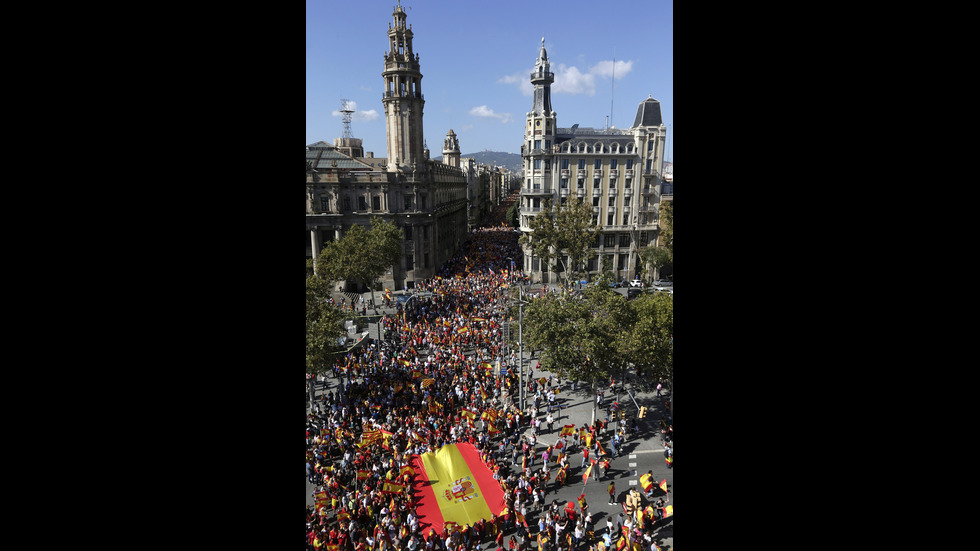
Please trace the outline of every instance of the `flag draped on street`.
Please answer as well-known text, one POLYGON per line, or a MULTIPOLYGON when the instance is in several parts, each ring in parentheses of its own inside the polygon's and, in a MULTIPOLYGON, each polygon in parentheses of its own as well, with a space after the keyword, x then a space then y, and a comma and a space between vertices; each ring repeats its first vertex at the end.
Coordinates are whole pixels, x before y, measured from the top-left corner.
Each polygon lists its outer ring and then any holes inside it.
POLYGON ((445 445, 435 452, 412 456, 411 465, 418 475, 412 484, 415 495, 419 496, 416 508, 420 525, 432 527, 439 534, 443 534, 447 523, 452 522, 462 525, 471 525, 481 519, 487 520, 502 513, 506 506, 503 491, 473 445, 466 443, 445 445))

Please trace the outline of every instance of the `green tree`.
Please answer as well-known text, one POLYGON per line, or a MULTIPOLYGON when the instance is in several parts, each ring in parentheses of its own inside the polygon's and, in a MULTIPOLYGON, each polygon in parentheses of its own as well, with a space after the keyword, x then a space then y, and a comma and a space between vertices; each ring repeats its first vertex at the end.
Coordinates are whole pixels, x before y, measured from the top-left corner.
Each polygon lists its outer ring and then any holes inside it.
POLYGON ((529 223, 531 233, 522 235, 519 241, 522 247, 528 249, 543 262, 550 266, 554 258, 562 265, 566 286, 574 275, 582 269, 585 262, 595 254, 592 245, 599 232, 599 227, 592 224, 592 207, 578 198, 572 198, 556 207, 550 201, 546 201, 541 213, 532 217, 529 223))
POLYGON ((519 228, 519 221, 518 208, 516 204, 514 204, 507 210, 505 215, 507 223, 515 228, 519 228))
POLYGON ((630 343, 624 339, 624 327, 628 327, 633 321, 633 313, 624 297, 603 284, 607 279, 600 277, 600 283, 589 287, 579 295, 566 291, 559 294, 550 293, 543 297, 532 300, 525 312, 525 324, 524 335, 526 345, 541 351, 540 362, 543 369, 557 373, 563 378, 567 377, 592 383, 594 388, 597 381, 604 381, 623 372, 629 365, 624 353, 630 343))
POLYGON ((327 243, 316 260, 317 273, 331 281, 359 282, 372 290, 372 298, 374 291, 380 290, 380 278, 400 259, 403 243, 402 230, 391 221, 372 218, 370 231, 361 225, 352 225, 341 240, 327 243))
POLYGON ((672 380, 673 354, 672 336, 673 332, 673 295, 666 293, 644 294, 629 302, 634 318, 623 334, 623 358, 636 369, 637 377, 641 380, 651 383, 661 379, 672 380))
POLYGON ((658 274, 662 268, 672 263, 672 255, 669 249, 665 247, 660 247, 651 242, 648 246, 642 249, 639 254, 644 271, 648 265, 658 274))
MULTIPOLYGON (((345 333, 343 324, 344 318, 343 313, 329 301, 332 286, 332 282, 318 275, 306 277, 306 371, 315 377, 323 372, 333 354, 342 348, 338 341, 345 333)), ((314 398, 315 383, 311 380, 310 389, 311 406, 314 398)))

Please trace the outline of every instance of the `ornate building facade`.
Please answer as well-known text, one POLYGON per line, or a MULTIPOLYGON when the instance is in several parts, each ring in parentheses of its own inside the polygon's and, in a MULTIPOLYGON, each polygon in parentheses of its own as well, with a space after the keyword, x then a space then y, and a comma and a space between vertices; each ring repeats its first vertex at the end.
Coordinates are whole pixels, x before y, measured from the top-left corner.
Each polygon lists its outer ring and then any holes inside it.
MULTIPOLYGON (((422 94, 419 55, 412 50, 413 33, 402 5, 396 5, 387 34, 389 50, 384 57, 383 77, 385 89, 382 99, 386 119, 387 157, 381 171, 360 159, 353 159, 323 141, 307 146, 307 199, 306 222, 309 235, 307 257, 315 259, 326 241, 339 240, 353 223, 370 227, 371 218, 380 217, 392 221, 403 229, 404 253, 400 261, 381 280, 385 287, 396 290, 414 287, 416 281, 433 277, 440 266, 449 259, 467 236, 467 179, 462 169, 428 159, 422 128, 424 98, 422 94)), ((340 282, 349 289, 362 288, 359 282, 340 282)))
MULTIPOLYGON (((579 128, 577 124, 569 128, 558 128, 557 114, 551 107, 550 87, 554 79, 543 40, 534 71, 529 77, 534 88, 532 112, 527 113, 522 153, 525 174, 520 197, 520 230, 530 234, 529 220, 543 210, 546 200, 556 204, 575 198, 590 202, 593 212, 593 221, 602 230, 594 246, 595 256, 588 261, 587 270, 591 275, 608 270, 617 279, 631 279, 642 270, 637 266, 639 249, 657 241, 659 233, 659 207, 663 186, 663 160, 666 129, 661 117, 660 102, 651 97, 640 102, 633 125, 627 129, 607 129, 579 128)), ((548 267, 526 250, 524 270, 536 282, 558 282, 561 265, 554 262, 548 267)))

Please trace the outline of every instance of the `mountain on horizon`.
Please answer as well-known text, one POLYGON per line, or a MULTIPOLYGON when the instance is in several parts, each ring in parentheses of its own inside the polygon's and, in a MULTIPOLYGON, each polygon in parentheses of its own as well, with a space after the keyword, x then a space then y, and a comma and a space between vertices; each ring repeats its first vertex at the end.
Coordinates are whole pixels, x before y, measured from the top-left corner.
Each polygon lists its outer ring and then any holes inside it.
MULTIPOLYGON (((485 150, 479 152, 467 154, 461 154, 461 158, 473 158, 478 163, 487 165, 504 167, 513 172, 520 173, 523 167, 523 159, 520 154, 513 153, 489 151, 485 150)), ((432 159, 440 161, 443 159, 441 155, 432 159)))

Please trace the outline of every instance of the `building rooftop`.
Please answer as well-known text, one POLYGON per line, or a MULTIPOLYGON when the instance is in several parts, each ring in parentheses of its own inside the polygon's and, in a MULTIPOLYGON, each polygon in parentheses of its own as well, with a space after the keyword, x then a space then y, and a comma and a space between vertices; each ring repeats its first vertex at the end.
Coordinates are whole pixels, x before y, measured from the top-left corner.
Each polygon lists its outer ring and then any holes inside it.
POLYGON ((324 141, 320 141, 313 144, 307 145, 306 156, 309 168, 316 170, 338 169, 359 170, 372 170, 371 166, 346 155, 337 150, 332 144, 324 141))

